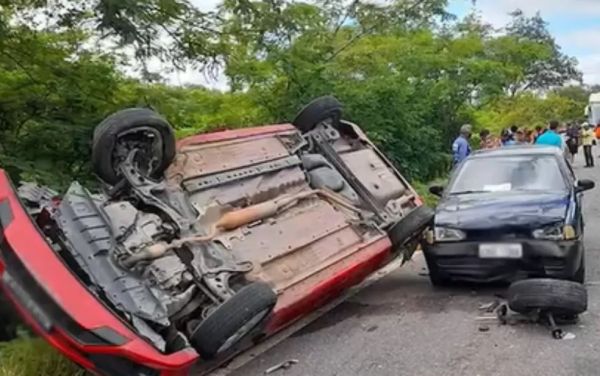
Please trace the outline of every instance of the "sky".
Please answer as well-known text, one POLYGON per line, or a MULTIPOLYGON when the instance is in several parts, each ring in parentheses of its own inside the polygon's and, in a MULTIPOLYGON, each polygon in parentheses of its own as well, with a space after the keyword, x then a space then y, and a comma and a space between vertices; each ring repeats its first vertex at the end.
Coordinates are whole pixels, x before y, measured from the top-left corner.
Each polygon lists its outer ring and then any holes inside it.
MULTIPOLYGON (((185 84, 202 85, 211 88, 221 90, 227 90, 228 88, 227 81, 224 75, 220 72, 216 78, 209 77, 193 69, 188 69, 185 71, 179 71, 168 74, 166 78, 171 84, 178 85, 187 85, 185 84)), ((223 0, 190 0, 190 2, 200 10, 206 11, 214 9, 223 0)), ((154 61, 150 67, 152 70, 161 71, 161 63, 154 61)))
MULTIPOLYGON (((524 11, 526 15, 532 15, 539 11, 544 19, 549 23, 549 29, 565 53, 578 59, 580 69, 583 73, 585 84, 600 84, 600 0, 476 0, 475 8, 480 12, 483 20, 497 27, 505 25, 510 19, 508 13, 518 8, 524 11)), ((178 72, 171 74, 168 78, 171 83, 176 85, 191 84, 200 84, 217 89, 223 90, 227 88, 226 80, 223 76, 211 79, 191 69, 184 72, 178 72)), ((473 8, 473 0, 449 0, 449 12, 461 17, 469 13, 473 8)), ((221 0, 192 0, 190 1, 200 9, 207 10, 214 8, 221 0)))
MULTIPOLYGON (((565 53, 578 59, 580 69, 584 74, 584 81, 588 84, 600 84, 600 0, 476 0, 476 8, 486 22, 498 27, 505 25, 509 20, 508 13, 516 9, 521 9, 528 15, 532 15, 539 11, 543 18, 549 23, 548 27, 554 37, 565 53)), ((473 7, 473 0, 450 0, 449 12, 460 17, 470 12, 473 7)))

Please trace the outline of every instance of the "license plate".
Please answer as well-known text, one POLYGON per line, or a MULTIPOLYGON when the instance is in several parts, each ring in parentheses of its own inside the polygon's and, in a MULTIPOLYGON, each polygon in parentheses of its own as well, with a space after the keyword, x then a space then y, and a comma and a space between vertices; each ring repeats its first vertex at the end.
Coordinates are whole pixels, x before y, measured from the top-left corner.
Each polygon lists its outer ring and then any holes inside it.
POLYGON ((522 244, 513 244, 498 243, 494 244, 480 244, 479 249, 479 258, 508 258, 513 259, 522 258, 522 244))

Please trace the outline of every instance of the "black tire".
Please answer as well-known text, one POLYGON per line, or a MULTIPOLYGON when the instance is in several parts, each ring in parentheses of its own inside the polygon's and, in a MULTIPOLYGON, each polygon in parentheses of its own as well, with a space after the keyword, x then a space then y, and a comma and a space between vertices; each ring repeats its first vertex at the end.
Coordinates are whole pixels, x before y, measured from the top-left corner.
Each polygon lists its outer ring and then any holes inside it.
POLYGON ((142 127, 152 129, 160 138, 158 145, 160 145, 159 155, 155 156, 158 160, 149 173, 150 177, 158 177, 165 171, 174 159, 176 147, 175 135, 171 126, 165 119, 152 110, 144 108, 131 108, 116 112, 105 119, 95 128, 92 145, 92 166, 97 176, 110 185, 116 184, 119 180, 118 165, 115 165, 114 158, 117 142, 122 134, 142 127))
POLYGON ((541 278, 542 279, 529 279, 516 282, 511 285, 508 290, 508 302, 509 306, 513 311, 521 313, 528 313, 537 310, 549 312, 558 315, 570 316, 577 315, 587 310, 587 293, 585 287, 581 284, 576 282, 565 280, 541 278))
POLYGON ((237 343, 250 334, 267 318, 277 301, 276 293, 264 282, 255 282, 243 288, 235 295, 220 306, 194 329, 190 336, 190 341, 192 345, 204 359, 211 359, 230 349, 237 343), (232 337, 236 336, 242 328, 244 332, 223 348, 232 337), (253 320, 256 320, 251 327, 243 328, 253 320))
POLYGON ((434 211, 430 208, 426 206, 419 206, 410 212, 397 223, 390 228, 388 232, 394 251, 395 250, 402 246, 420 234, 427 225, 430 224, 434 216, 434 211))
POLYGON ((311 102, 301 110, 295 118, 292 124, 303 133, 313 130, 318 124, 327 119, 332 118, 334 126, 340 120, 342 112, 342 105, 334 96, 324 96, 316 99, 311 102))

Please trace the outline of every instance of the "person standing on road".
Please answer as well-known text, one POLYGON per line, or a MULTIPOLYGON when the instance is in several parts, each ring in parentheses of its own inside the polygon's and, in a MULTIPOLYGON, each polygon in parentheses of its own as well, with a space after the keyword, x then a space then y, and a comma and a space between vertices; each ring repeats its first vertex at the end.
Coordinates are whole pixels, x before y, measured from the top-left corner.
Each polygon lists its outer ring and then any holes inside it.
POLYGON ((584 153, 585 159, 585 167, 594 167, 594 162, 592 153, 592 149, 594 141, 595 136, 594 132, 591 127, 588 123, 584 123, 582 132, 581 137, 584 153))
POLYGON ((597 143, 599 139, 600 141, 600 122, 594 126, 593 124, 590 126, 594 127, 594 131, 595 135, 594 144, 595 146, 597 143))
POLYGON ((480 133, 480 149, 491 149, 499 147, 500 145, 499 141, 495 137, 491 135, 490 131, 487 129, 483 129, 480 133))
POLYGON ((555 146, 562 149, 563 147, 563 141, 561 137, 557 132, 559 127, 559 122, 553 119, 549 124, 549 129, 538 137, 536 141, 536 145, 544 145, 555 146))
POLYGON ((488 144, 490 140, 490 132, 488 129, 484 129, 479 133, 480 139, 480 149, 488 149, 488 144))
POLYGON ((571 124, 567 126, 566 135, 566 139, 569 155, 569 160, 573 163, 579 147, 580 141, 580 130, 578 124, 571 124))
POLYGON ((513 135, 510 130, 511 129, 503 129, 501 133, 501 138, 500 136, 502 146, 510 146, 515 145, 515 141, 513 135))
POLYGON ((567 131, 567 125, 566 125, 559 127, 558 133, 561 138, 562 145, 561 148, 563 152, 565 158, 570 164, 571 162, 571 155, 568 146, 567 142, 568 138, 567 131))
POLYGON ((538 138, 544 133, 545 133, 546 130, 547 129, 540 126, 536 126, 535 128, 535 132, 533 140, 532 144, 533 143, 535 144, 538 138))
POLYGON ((523 129, 519 128, 515 133, 515 144, 518 145, 522 145, 530 143, 527 140, 525 132, 523 129))
POLYGON ((471 149, 469 144, 469 140, 471 135, 472 129, 471 125, 465 123, 460 129, 460 134, 455 140, 452 145, 453 162, 453 166, 457 165, 465 159, 471 153, 471 149))

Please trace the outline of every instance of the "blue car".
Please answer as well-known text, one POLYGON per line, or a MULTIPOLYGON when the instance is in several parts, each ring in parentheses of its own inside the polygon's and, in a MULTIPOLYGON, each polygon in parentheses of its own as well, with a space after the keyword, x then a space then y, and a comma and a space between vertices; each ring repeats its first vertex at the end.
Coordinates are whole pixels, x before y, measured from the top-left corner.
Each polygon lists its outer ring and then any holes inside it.
POLYGON ((431 281, 434 285, 442 285, 452 281, 482 282, 513 281, 526 278, 542 277, 572 280, 583 283, 585 276, 585 266, 583 240, 584 225, 581 206, 582 193, 594 187, 594 182, 589 180, 577 180, 571 166, 565 159, 562 151, 555 147, 527 146, 519 146, 477 152, 466 159, 454 170, 447 187, 437 186, 430 187, 431 192, 442 198, 436 209, 432 230, 427 233, 424 250, 431 281))

